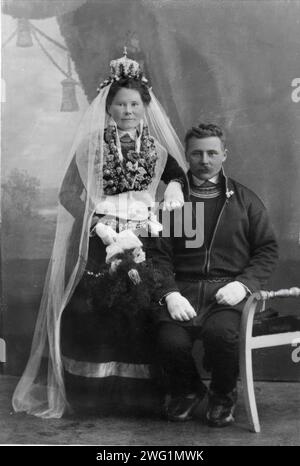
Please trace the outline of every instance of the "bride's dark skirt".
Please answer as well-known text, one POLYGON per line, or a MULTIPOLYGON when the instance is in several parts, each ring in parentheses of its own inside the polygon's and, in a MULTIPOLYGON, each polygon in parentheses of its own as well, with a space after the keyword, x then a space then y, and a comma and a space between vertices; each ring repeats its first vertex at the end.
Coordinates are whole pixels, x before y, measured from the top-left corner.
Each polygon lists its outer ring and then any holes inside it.
MULTIPOLYGON (((61 346, 64 368, 65 383, 68 401, 75 411, 91 412, 97 414, 158 414, 159 410, 161 393, 155 368, 155 338, 154 327, 151 309, 145 309, 134 319, 130 319, 130 313, 123 312, 122 308, 105 308, 106 299, 113 293, 113 282, 99 279, 93 282, 93 277, 85 273, 78 285, 62 316, 61 327, 61 346), (97 287, 95 294, 95 283, 97 287)), ((90 238, 89 251, 89 257, 86 269, 95 273, 99 272, 105 266, 105 247, 98 237, 90 238)), ((117 303, 125 302, 128 310, 128 296, 120 286, 117 303)), ((135 299, 139 298, 138 294, 135 299)))

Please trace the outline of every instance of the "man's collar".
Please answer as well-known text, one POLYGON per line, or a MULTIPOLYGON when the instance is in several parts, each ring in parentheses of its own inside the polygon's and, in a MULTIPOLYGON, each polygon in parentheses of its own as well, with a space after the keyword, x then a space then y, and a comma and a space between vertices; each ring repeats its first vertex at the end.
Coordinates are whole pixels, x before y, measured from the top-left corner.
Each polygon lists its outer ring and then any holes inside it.
POLYGON ((219 180, 220 176, 220 172, 213 177, 208 180, 203 180, 202 180, 198 178, 193 175, 192 176, 192 180, 194 185, 196 186, 200 186, 204 184, 206 182, 204 181, 208 181, 212 183, 217 184, 219 180))
MULTIPOLYGON (((228 200, 233 194, 235 194, 234 190, 234 186, 232 182, 231 178, 228 178, 224 170, 224 169, 223 165, 218 175, 220 176, 223 181, 224 178, 225 186, 225 193, 228 200)), ((187 173, 188 185, 188 189, 190 195, 191 184, 192 185, 194 178, 189 168, 187 173)))

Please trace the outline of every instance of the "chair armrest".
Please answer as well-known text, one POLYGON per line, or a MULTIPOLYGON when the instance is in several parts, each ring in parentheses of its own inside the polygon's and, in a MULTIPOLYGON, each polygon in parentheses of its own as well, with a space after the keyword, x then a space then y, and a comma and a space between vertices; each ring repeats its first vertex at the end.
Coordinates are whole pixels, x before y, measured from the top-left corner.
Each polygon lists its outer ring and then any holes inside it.
POLYGON ((300 288, 296 287, 293 287, 289 289, 283 289, 276 291, 267 291, 261 290, 252 294, 248 299, 245 304, 242 315, 241 324, 240 335, 241 341, 245 343, 245 340, 251 338, 252 336, 253 323, 258 303, 263 301, 263 305, 259 312, 263 312, 265 309, 264 303, 269 299, 278 297, 282 298, 287 297, 300 297, 300 288))
POLYGON ((266 291, 262 290, 256 293, 253 294, 256 295, 258 300, 262 300, 265 301, 272 298, 279 297, 300 297, 300 288, 296 287, 293 287, 289 289, 283 289, 276 291, 266 291))

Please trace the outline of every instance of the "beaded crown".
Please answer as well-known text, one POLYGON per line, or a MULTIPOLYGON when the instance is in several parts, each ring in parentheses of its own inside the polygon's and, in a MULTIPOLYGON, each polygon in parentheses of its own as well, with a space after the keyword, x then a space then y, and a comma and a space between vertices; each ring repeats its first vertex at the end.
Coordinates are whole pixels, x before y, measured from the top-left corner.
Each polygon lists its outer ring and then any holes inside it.
POLYGON ((132 78, 139 79, 146 84, 148 84, 148 80, 143 76, 143 72, 138 62, 127 57, 127 49, 128 48, 124 47, 123 57, 110 61, 110 76, 105 80, 101 83, 98 89, 99 90, 106 86, 112 82, 117 81, 122 78, 132 78))

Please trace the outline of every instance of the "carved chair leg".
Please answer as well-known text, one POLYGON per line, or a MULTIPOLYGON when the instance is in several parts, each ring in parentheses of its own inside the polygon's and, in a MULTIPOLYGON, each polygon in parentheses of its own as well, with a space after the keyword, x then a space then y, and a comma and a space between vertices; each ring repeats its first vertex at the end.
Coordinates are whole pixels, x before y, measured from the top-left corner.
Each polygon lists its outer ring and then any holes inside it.
POLYGON ((250 346, 244 345, 240 352, 240 373, 243 389, 244 402, 245 404, 247 415, 250 426, 250 430, 259 434, 260 430, 260 426, 257 409, 255 395, 253 378, 252 357, 252 350, 250 346))

